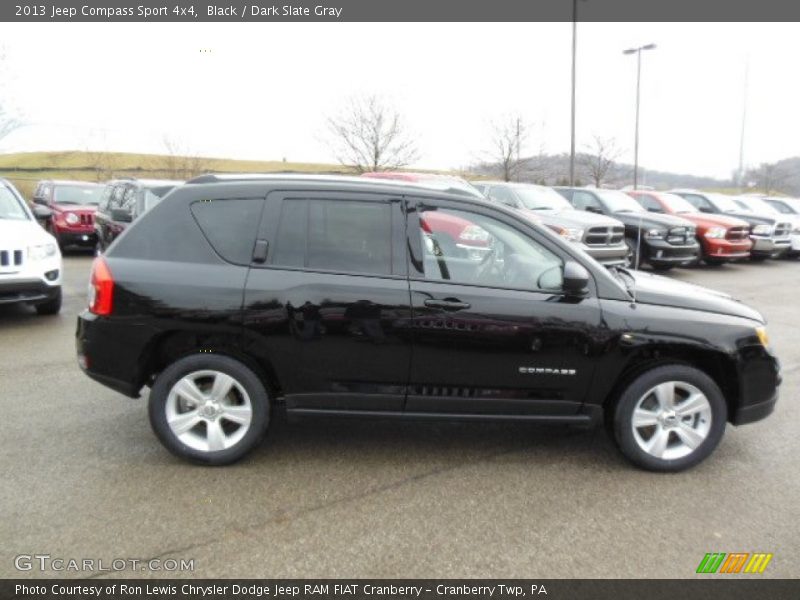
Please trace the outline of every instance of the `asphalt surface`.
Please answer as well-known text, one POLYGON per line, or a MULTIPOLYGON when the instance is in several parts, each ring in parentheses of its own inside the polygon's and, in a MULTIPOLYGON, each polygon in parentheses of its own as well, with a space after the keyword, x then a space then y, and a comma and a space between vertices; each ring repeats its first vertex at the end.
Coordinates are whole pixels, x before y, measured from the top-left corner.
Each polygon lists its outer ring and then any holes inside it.
POLYGON ((76 314, 83 308, 91 256, 72 253, 65 258, 65 307, 58 317, 39 317, 25 307, 0 307, 0 385, 3 414, 0 423, 0 577, 109 576, 109 572, 16 571, 13 560, 20 554, 47 554, 53 558, 103 560, 107 569, 112 559, 194 559, 193 573, 121 571, 117 576, 296 577, 691 577, 706 552, 770 552, 775 555, 762 577, 800 577, 800 523, 800 410, 797 403, 800 372, 799 264, 781 261, 675 271, 669 276, 728 291, 765 313, 772 341, 784 366, 784 382, 775 414, 763 422, 728 430, 716 453, 693 471, 670 476, 635 470, 619 454, 602 429, 586 432, 554 431, 528 425, 435 424, 334 421, 274 424, 263 446, 241 463, 221 469, 187 465, 164 450, 149 429, 145 399, 130 400, 84 377, 76 365, 73 340, 76 314))

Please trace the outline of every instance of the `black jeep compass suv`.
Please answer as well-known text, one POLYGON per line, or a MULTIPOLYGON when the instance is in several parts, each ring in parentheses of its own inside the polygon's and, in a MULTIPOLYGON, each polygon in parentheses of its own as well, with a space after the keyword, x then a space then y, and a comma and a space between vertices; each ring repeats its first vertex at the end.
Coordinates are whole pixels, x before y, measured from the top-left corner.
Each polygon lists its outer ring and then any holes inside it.
POLYGON ((651 470, 676 471, 699 463, 715 449, 728 422, 738 425, 764 418, 774 409, 780 377, 759 313, 725 295, 650 274, 603 267, 545 227, 519 219, 515 211, 486 201, 410 183, 352 178, 257 176, 202 176, 173 191, 117 238, 93 266, 88 309, 79 316, 77 334, 78 363, 90 377, 132 398, 149 385, 149 415, 154 432, 168 449, 185 459, 220 465, 239 459, 259 442, 277 408, 293 416, 340 416, 523 421, 583 425, 605 421, 622 452, 637 465, 651 470))

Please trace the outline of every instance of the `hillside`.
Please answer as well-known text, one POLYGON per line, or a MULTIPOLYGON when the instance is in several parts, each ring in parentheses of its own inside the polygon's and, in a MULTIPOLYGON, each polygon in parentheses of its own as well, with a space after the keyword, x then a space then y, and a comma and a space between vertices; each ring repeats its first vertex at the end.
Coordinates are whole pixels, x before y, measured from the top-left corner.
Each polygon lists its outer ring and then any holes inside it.
POLYGON ((30 197, 37 181, 49 178, 72 179, 90 181, 103 181, 114 178, 127 176, 141 178, 166 178, 185 179, 205 172, 226 173, 255 172, 336 173, 352 173, 348 169, 339 165, 274 161, 257 161, 123 153, 83 152, 72 151, 68 152, 40 152, 9 154, 0 154, 0 177, 5 177, 14 183, 26 198, 30 197))

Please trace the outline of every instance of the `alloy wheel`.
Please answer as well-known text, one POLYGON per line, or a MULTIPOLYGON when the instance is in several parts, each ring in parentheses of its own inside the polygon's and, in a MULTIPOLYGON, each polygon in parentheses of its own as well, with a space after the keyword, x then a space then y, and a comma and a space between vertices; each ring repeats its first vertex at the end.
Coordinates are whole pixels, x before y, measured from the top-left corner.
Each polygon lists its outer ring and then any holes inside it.
POLYGON ((250 398, 244 388, 236 379, 225 373, 215 370, 201 370, 187 374, 175 383, 169 392, 165 406, 167 424, 174 435, 185 445, 196 450, 206 452, 216 452, 230 448, 236 444, 245 436, 251 425, 253 417, 253 410, 250 398))
POLYGON ((665 460, 674 460, 687 456, 696 450, 707 438, 711 429, 712 411, 709 400, 700 389, 688 383, 680 381, 669 381, 659 384, 647 391, 636 403, 631 421, 634 439, 642 450, 653 457, 665 460))

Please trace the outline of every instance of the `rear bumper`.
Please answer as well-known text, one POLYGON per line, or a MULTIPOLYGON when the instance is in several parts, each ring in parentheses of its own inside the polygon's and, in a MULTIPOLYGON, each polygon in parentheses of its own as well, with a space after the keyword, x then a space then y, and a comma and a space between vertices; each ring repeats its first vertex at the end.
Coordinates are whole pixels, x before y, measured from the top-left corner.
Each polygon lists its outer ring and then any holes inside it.
POLYGON ((138 398, 144 382, 142 374, 144 370, 139 361, 141 354, 141 347, 130 333, 130 326, 121 327, 105 318, 85 310, 78 315, 76 333, 76 349, 78 365, 85 374, 96 381, 116 391, 132 398, 138 398))

